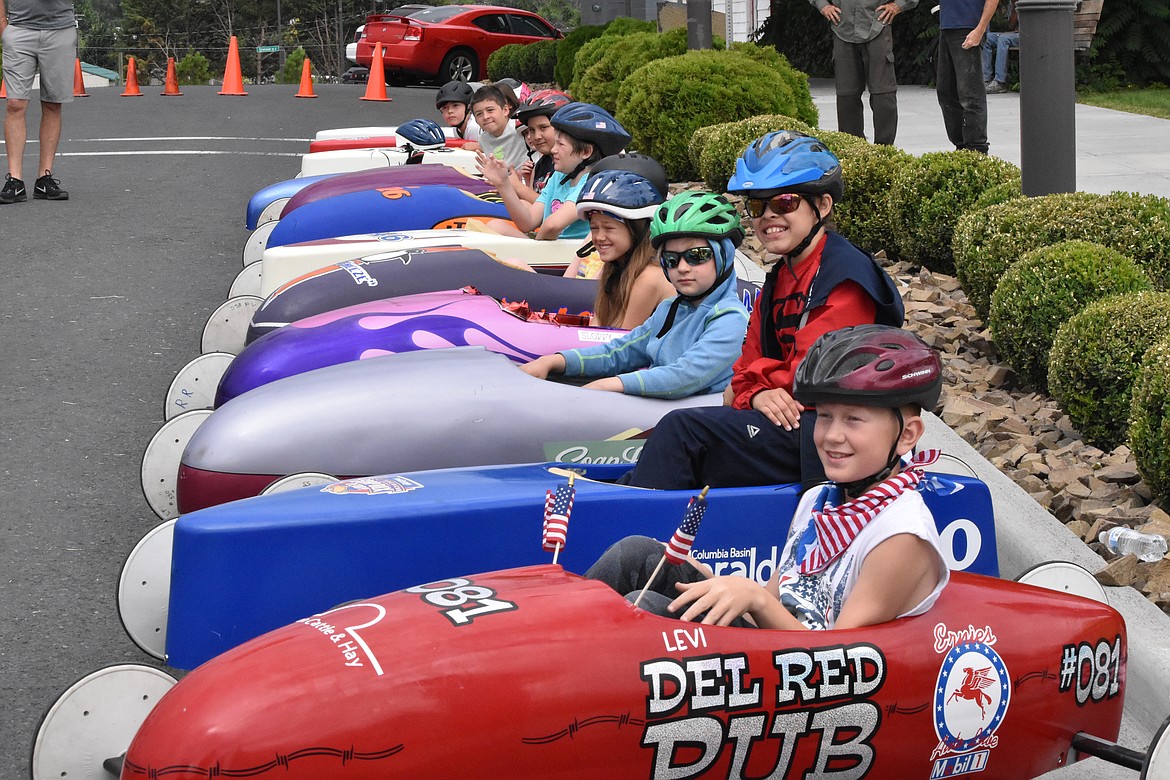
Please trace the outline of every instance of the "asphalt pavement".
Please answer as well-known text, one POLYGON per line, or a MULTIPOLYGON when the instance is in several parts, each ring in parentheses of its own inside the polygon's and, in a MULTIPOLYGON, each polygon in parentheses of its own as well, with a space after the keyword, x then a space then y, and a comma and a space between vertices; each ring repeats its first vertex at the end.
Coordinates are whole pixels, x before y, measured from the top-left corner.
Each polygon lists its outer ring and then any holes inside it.
MULTIPOLYGON (((206 319, 223 300, 240 264, 246 201, 258 188, 296 175, 299 157, 318 128, 394 124, 419 116, 434 117, 433 88, 390 88, 393 103, 361 102, 362 86, 318 85, 318 99, 295 99, 296 85, 251 86, 247 97, 218 96, 214 87, 183 87, 183 97, 159 97, 160 87, 144 88, 142 97, 120 98, 119 88, 97 89, 66 107, 61 153, 54 171, 72 197, 67 203, 31 201, 0 207, 0 257, 3 264, 0 351, 0 756, 0 777, 27 777, 33 737, 42 714, 73 681, 99 667, 116 663, 155 663, 128 640, 117 617, 115 593, 122 561, 138 540, 157 523, 138 487, 143 448, 163 421, 163 397, 173 374, 199 352, 199 334, 206 319)), ((902 93, 904 145, 912 153, 948 148, 932 92, 908 87, 902 93)), ((1010 109, 1012 96, 992 96, 992 152, 1011 158, 1010 109)), ((1149 159, 1138 189, 1170 195, 1170 157, 1164 152, 1149 159)), ((1147 119, 1077 109, 1081 137, 1098 126, 1144 127, 1147 119)), ((814 93, 825 127, 835 127, 830 85, 814 83, 814 93)), ((1086 177, 1101 161, 1103 152, 1096 145, 1082 153, 1086 177)), ((1141 131, 1144 144, 1169 137, 1165 123, 1141 131)), ((26 180, 32 180, 37 144, 31 142, 25 153, 26 180)), ((34 101, 28 114, 33 139, 40 111, 34 101)), ((1095 189, 1106 179, 1092 175, 1084 188, 1095 189)))

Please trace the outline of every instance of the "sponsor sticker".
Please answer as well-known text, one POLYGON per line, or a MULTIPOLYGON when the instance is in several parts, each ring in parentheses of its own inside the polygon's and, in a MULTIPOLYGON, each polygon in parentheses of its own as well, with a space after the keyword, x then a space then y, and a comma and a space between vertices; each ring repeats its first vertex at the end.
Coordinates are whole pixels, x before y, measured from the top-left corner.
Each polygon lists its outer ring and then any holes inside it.
POLYGON ((357 478, 333 483, 322 488, 320 492, 342 495, 375 495, 404 493, 424 487, 421 483, 401 475, 386 475, 382 476, 357 478))

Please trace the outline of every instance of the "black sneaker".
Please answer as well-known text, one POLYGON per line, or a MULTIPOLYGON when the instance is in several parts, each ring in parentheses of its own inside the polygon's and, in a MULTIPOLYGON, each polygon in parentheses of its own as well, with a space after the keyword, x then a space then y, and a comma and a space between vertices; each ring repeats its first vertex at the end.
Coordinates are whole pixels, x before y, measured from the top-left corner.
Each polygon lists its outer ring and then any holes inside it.
POLYGON ((69 196, 67 191, 62 190, 59 186, 59 180, 53 178, 50 171, 46 171, 44 175, 38 178, 35 183, 34 190, 34 199, 40 199, 61 201, 68 200, 69 196))
POLYGON ((13 178, 10 174, 6 174, 4 186, 0 191, 0 204, 10 204, 27 200, 27 195, 25 186, 23 180, 13 178))

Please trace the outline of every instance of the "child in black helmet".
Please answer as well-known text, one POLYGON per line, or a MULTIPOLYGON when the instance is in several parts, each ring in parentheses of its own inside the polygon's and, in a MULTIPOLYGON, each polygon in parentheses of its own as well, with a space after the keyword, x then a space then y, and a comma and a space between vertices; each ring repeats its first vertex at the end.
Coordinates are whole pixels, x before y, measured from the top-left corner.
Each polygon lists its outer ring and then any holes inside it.
POLYGON ((455 129, 457 137, 465 140, 464 149, 475 151, 480 148, 478 142, 481 132, 472 115, 471 104, 474 88, 466 82, 455 80, 444 84, 436 94, 435 105, 441 114, 446 125, 455 129))
MULTIPOLYGON (((798 369, 794 389, 798 400, 817 409, 814 437, 818 454, 831 482, 804 494, 796 511, 775 573, 766 586, 739 575, 712 576, 696 564, 666 567, 641 603, 649 610, 707 624, 744 625, 783 629, 819 629, 860 627, 927 612, 950 578, 934 519, 917 490, 923 467, 934 461, 938 451, 926 451, 907 464, 901 458, 911 452, 923 433, 922 409, 935 406, 941 391, 941 365, 937 353, 910 332, 883 325, 860 325, 831 332, 818 339, 798 369)), ((662 543, 643 537, 627 537, 609 549, 587 574, 623 593, 638 594, 664 553, 662 543)))

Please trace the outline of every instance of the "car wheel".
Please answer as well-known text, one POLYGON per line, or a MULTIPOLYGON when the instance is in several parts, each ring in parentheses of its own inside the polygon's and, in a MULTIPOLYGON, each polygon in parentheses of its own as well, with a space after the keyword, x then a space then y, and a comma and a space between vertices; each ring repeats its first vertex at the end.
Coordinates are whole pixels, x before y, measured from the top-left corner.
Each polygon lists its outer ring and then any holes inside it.
POLYGON ((442 83, 455 80, 467 82, 474 80, 478 71, 478 66, 475 55, 470 51, 463 49, 457 49, 448 53, 443 59, 438 75, 442 83))

